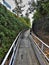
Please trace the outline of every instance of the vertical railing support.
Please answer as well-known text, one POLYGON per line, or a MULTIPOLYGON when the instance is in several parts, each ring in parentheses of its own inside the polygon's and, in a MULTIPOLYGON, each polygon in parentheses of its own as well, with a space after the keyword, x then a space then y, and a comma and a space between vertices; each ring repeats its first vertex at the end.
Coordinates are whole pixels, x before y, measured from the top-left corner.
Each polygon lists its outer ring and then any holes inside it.
POLYGON ((42 52, 44 48, 44 44, 42 44, 41 48, 42 52))

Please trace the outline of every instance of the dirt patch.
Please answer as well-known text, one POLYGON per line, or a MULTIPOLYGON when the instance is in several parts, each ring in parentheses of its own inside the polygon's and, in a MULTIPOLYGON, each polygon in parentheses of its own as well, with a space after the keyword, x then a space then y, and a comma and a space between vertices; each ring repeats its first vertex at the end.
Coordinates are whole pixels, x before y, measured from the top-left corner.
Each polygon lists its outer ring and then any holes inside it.
POLYGON ((41 32, 37 32, 37 34, 39 37, 40 38, 48 45, 49 45, 49 34, 44 34, 46 33, 39 31, 41 32))

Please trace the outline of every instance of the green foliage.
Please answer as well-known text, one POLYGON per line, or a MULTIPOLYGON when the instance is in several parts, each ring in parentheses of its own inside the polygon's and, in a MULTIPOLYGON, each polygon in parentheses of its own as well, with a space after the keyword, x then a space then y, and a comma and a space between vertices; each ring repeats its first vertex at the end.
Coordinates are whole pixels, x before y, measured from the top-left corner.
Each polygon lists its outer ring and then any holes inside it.
POLYGON ((26 24, 29 28, 31 26, 30 19, 26 17, 19 17, 19 20, 25 23, 25 26, 26 24))
POLYGON ((22 18, 26 21, 27 25, 31 26, 30 19, 28 17, 24 17, 22 18))
POLYGON ((4 6, 0 4, 0 63, 1 61, 9 49, 13 42, 18 33, 22 30, 30 27, 29 24, 30 23, 26 23, 28 22, 24 20, 22 18, 21 16, 20 18, 16 16, 16 15, 12 13, 8 10, 7 10, 5 6, 4 8, 4 6), (21 18, 22 20, 20 20, 21 18), (24 23, 24 21, 25 21, 25 22, 24 23))
POLYGON ((49 32, 49 0, 37 0, 37 4, 36 4, 32 7, 36 7, 35 11, 36 9, 36 12, 34 14, 33 19, 34 17, 34 22, 32 23, 36 26, 33 26, 37 28, 36 30, 40 30, 44 31, 49 32))
POLYGON ((40 13, 38 11, 36 12, 35 12, 33 17, 35 21, 37 21, 42 17, 40 13))

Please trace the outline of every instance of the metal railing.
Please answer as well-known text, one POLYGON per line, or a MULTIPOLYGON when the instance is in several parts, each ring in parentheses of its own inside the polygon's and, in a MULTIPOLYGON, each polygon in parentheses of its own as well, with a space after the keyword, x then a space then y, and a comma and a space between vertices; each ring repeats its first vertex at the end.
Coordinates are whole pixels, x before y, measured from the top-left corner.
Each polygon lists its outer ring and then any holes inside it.
POLYGON ((18 51, 19 44, 17 42, 18 39, 21 34, 21 32, 20 32, 14 41, 8 52, 3 60, 4 61, 0 64, 3 65, 7 65, 6 63, 9 56, 12 50, 12 55, 10 59, 10 63, 8 65, 12 65, 14 58, 16 51, 18 51))
POLYGON ((13 65, 14 63, 15 57, 17 54, 20 43, 19 45, 18 41, 19 39, 23 33, 27 30, 29 29, 25 29, 21 31, 17 36, 9 50, 6 55, 5 58, 4 58, 2 63, 0 64, 3 65, 13 65), (7 61, 7 59, 8 59, 8 60, 7 61))
POLYGON ((35 37, 38 42, 38 44, 34 39, 34 41, 36 44, 38 48, 42 53, 49 63, 49 46, 40 39, 33 33, 30 34, 34 37, 35 37))

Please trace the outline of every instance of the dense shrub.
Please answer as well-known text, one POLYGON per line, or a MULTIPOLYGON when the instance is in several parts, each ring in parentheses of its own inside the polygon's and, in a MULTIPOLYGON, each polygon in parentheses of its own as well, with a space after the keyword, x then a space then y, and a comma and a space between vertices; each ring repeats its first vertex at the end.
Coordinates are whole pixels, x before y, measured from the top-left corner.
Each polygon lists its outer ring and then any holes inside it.
POLYGON ((36 12, 34 13, 33 20, 34 18, 33 25, 34 29, 37 34, 37 31, 41 31, 49 33, 49 0, 44 1, 46 0, 37 0, 37 4, 36 4, 33 6, 37 8, 35 8, 36 12))
POLYGON ((18 33, 22 30, 26 28, 27 28, 31 27, 28 25, 30 24, 26 22, 26 20, 23 21, 23 20, 22 17, 20 17, 22 20, 18 19, 20 18, 18 17, 14 14, 10 12, 10 11, 5 8, 7 7, 4 7, 4 6, 0 4, 0 63, 1 61, 9 49, 13 42, 18 33), (25 22, 24 23, 24 21, 25 21, 25 22))

